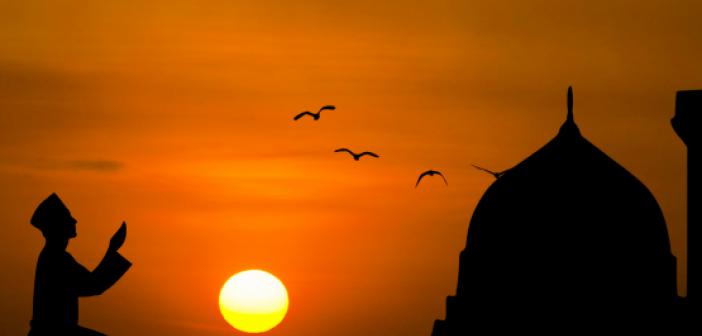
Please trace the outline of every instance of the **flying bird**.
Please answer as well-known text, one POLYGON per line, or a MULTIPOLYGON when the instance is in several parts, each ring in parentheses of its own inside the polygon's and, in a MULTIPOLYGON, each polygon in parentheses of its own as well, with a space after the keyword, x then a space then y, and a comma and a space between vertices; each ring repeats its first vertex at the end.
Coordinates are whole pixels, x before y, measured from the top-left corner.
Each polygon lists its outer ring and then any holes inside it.
POLYGON ((359 161, 361 157, 366 155, 371 156, 377 158, 380 156, 372 152, 366 151, 363 152, 359 154, 357 154, 346 148, 340 148, 333 151, 336 152, 346 152, 350 154, 353 158, 355 161, 359 161))
POLYGON ((499 172, 495 172, 484 168, 476 165, 472 164, 473 167, 479 170, 483 171, 492 175, 497 179, 498 179, 506 173, 506 171, 499 172))
POLYGON ((442 173, 438 171, 433 170, 429 170, 420 174, 420 175, 416 183, 415 188, 418 186, 422 179, 426 176, 432 176, 437 175, 441 176, 447 186, 448 184, 448 183, 446 179, 442 173))
POLYGON ((313 118, 316 122, 320 117, 321 111, 326 110, 335 110, 335 106, 333 105, 325 105, 320 108, 317 113, 313 113, 309 111, 304 111, 295 116, 294 119, 296 121, 306 115, 308 115, 313 118))

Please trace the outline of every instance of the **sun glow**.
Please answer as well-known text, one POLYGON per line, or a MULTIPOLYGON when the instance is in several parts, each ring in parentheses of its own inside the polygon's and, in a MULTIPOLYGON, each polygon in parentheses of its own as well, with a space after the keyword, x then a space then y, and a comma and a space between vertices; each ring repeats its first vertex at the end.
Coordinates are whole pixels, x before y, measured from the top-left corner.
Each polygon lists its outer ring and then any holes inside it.
POLYGON ((267 331, 278 325, 286 315, 288 308, 288 298, 287 291, 282 282, 270 273, 259 270, 248 270, 236 274, 227 280, 220 292, 219 299, 220 310, 225 320, 236 329, 247 333, 259 333, 267 331))

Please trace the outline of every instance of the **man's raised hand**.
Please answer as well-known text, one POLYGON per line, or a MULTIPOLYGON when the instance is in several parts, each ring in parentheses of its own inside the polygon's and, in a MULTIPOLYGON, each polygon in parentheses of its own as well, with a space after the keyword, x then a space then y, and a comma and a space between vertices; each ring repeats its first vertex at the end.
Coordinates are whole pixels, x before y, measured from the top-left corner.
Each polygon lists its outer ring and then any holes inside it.
POLYGON ((123 222, 119 229, 116 232, 111 239, 110 242, 109 246, 108 251, 111 251, 116 252, 124 243, 126 239, 127 230, 126 226, 126 222, 123 222))

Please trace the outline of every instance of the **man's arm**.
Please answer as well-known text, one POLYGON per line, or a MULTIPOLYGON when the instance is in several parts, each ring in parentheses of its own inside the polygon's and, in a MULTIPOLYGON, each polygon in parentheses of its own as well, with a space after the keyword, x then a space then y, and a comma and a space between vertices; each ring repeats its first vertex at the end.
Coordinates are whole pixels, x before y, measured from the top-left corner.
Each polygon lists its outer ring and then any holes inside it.
POLYGON ((117 282, 127 271, 131 267, 131 263, 116 251, 122 246, 126 238, 126 223, 123 223, 112 238, 109 245, 108 250, 99 265, 92 272, 84 273, 79 284, 78 291, 80 296, 90 296, 99 295, 103 293, 117 282))
POLYGON ((78 292, 79 296, 89 296, 100 295, 115 284, 127 271, 131 266, 130 262, 116 251, 108 251, 98 266, 91 273, 79 265, 82 269, 80 278, 78 282, 78 292))

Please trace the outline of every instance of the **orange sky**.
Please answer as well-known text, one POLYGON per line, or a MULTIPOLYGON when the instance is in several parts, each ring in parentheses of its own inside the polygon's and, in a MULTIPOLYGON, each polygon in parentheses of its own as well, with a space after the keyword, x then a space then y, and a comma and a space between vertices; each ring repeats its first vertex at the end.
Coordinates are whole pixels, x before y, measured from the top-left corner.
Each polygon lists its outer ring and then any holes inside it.
POLYGON ((670 127, 676 90, 702 88, 701 1, 687 1, 230 1, 123 1, 105 2, 0 1, 0 221, 5 229, 0 246, 0 334, 24 334, 29 326, 35 262, 44 240, 28 222, 36 204, 55 190, 78 218, 78 235, 68 250, 89 268, 96 265, 122 219, 128 221, 129 233, 123 252, 135 265, 118 285, 101 297, 81 300, 81 324, 114 335, 229 335, 233 331, 220 316, 216 300, 221 285, 235 272, 251 268, 266 269, 286 283, 291 299, 289 315, 270 335, 430 335, 433 319, 445 317, 444 299, 455 292, 458 264, 472 210, 493 178, 470 167, 473 162, 497 170, 511 167, 554 137, 565 116, 566 86, 575 86, 575 117, 584 135, 643 181, 656 196, 666 216, 684 294, 685 254, 685 149, 670 127), (379 152, 381 159, 356 162, 333 151, 337 146, 379 152), (297 112, 333 103, 339 109, 324 114, 319 122, 291 120, 297 112), (431 167, 445 172, 450 187, 433 178, 415 190, 416 174, 431 167))

